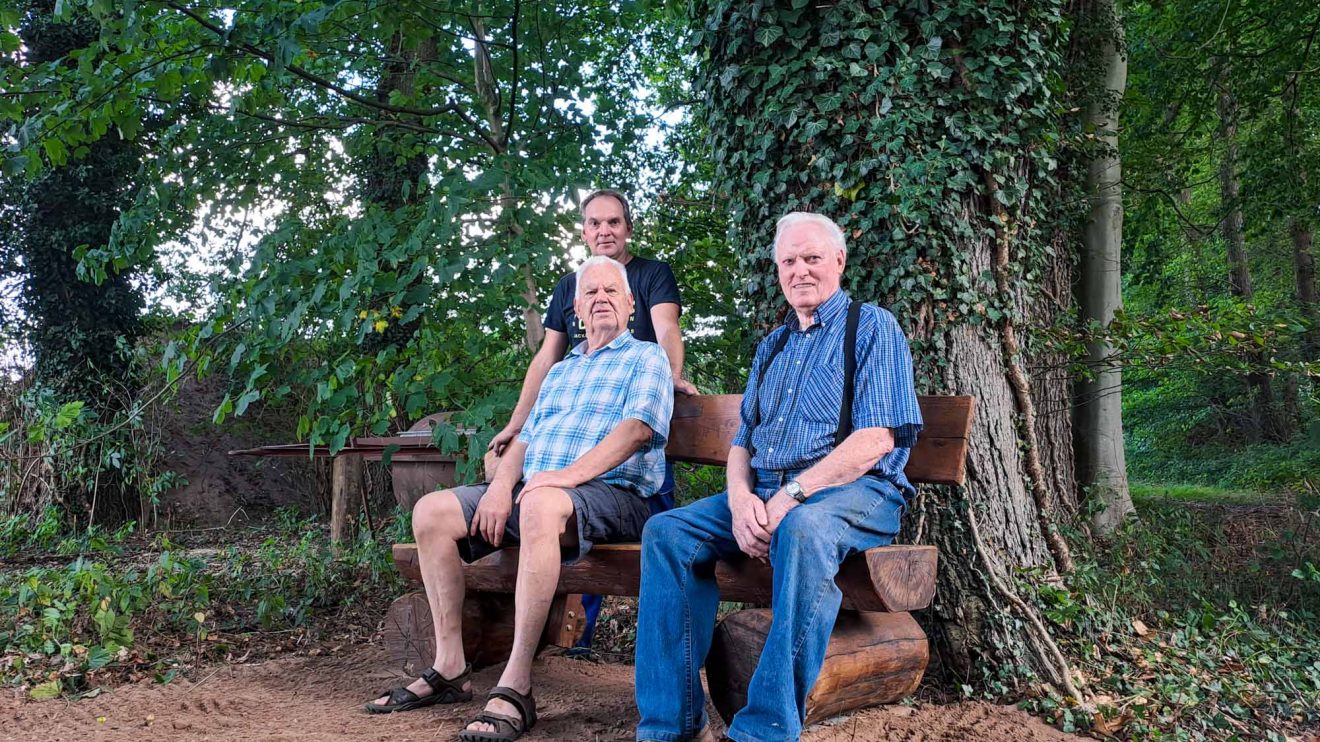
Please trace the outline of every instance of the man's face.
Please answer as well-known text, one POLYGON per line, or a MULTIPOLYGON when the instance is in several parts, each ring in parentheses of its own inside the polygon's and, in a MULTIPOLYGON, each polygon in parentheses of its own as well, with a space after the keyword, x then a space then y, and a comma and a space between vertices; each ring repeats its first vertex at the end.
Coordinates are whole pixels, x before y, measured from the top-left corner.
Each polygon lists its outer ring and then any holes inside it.
POLYGON ((775 253, 780 285, 790 305, 798 312, 810 314, 838 290, 846 257, 830 243, 825 227, 811 223, 798 223, 784 230, 775 253))
POLYGON ((603 255, 620 261, 626 251, 626 247, 632 233, 626 222, 623 205, 613 196, 599 196, 591 201, 585 208, 582 229, 583 238, 593 255, 603 255))
POLYGON ((579 293, 574 302, 574 309, 590 336, 594 332, 614 333, 627 327, 628 320, 633 310, 633 299, 629 294, 623 277, 618 270, 608 265, 597 265, 589 268, 583 273, 578 289, 579 293))

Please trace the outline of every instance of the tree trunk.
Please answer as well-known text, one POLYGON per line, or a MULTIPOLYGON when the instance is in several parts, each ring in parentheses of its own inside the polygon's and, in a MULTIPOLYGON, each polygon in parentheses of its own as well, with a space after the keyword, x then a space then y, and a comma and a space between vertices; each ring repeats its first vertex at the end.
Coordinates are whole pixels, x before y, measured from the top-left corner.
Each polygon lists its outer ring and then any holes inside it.
POLYGON ((1311 325, 1305 336, 1306 357, 1314 359, 1320 355, 1320 299, 1317 295, 1315 260, 1313 249, 1313 233, 1309 224, 1300 218, 1295 217, 1290 220, 1289 229, 1292 242, 1295 273, 1295 294, 1301 311, 1311 325))
POLYGON ((1090 201, 1089 221, 1084 229, 1076 297, 1083 326, 1099 325, 1102 335, 1087 344, 1086 364, 1092 375, 1078 381, 1075 387, 1074 432, 1078 486, 1098 505, 1090 522, 1099 534, 1110 535, 1134 510, 1127 483, 1122 420, 1122 373, 1112 346, 1104 335, 1121 305, 1121 262, 1123 215, 1121 184, 1121 163, 1118 147, 1118 112, 1126 81, 1126 60, 1121 49, 1123 38, 1112 0, 1098 0, 1090 10, 1104 40, 1096 54, 1105 72, 1103 93, 1092 101, 1087 111, 1088 129, 1095 129, 1101 150, 1090 162, 1085 184, 1090 201))
POLYGON ((1226 246, 1230 294, 1250 303, 1254 295, 1249 265, 1245 245, 1244 219, 1240 199, 1240 185, 1237 170, 1238 157, 1237 132, 1238 107, 1234 96, 1228 89, 1219 93, 1218 108, 1220 119, 1220 140, 1225 144, 1219 172, 1223 213, 1222 230, 1226 246))
MULTIPOLYGON (((52 164, 36 180, 24 182, 21 175, 8 179, 0 196, 8 200, 18 218, 0 238, 12 247, 21 280, 16 299, 27 321, 22 337, 31 345, 36 382, 53 391, 57 403, 81 401, 100 424, 107 425, 130 407, 139 388, 131 352, 142 332, 143 293, 136 276, 140 265, 108 266, 99 282, 79 276, 80 260, 74 256, 79 244, 98 250, 109 245, 122 210, 132 205, 134 174, 141 166, 142 141, 111 135, 84 146, 63 165, 52 164)), ((78 466, 54 467, 49 471, 57 503, 72 516, 72 522, 115 524, 134 518, 145 521, 140 494, 126 469, 101 463, 101 443, 73 452, 82 459, 78 466)), ((71 11, 60 19, 53 13, 56 3, 44 1, 29 7, 18 30, 24 47, 24 65, 74 65, 70 55, 80 50, 95 59, 101 26, 83 11, 71 11)), ((105 445, 118 445, 113 437, 105 445)))
MULTIPOLYGON (((416 135, 399 128, 381 127, 368 132, 364 141, 359 141, 353 154, 362 172, 359 186, 363 201, 368 208, 376 207, 390 218, 398 219, 399 211, 424 201, 428 158, 424 152, 419 152, 400 163, 398 154, 409 146, 416 135)), ((389 102, 396 93, 411 97, 416 93, 417 69, 437 59, 437 44, 429 34, 410 46, 402 31, 396 31, 391 38, 376 86, 375 99, 383 103, 389 102)), ((387 348, 402 349, 408 345, 421 324, 421 317, 405 323, 391 317, 383 331, 368 333, 362 344, 363 355, 372 356, 387 348)), ((369 297, 368 306, 390 317, 390 297, 383 295, 369 297)), ((409 428, 414 421, 402 404, 396 406, 399 415, 394 422, 402 430, 409 428)), ((397 388, 394 392, 396 399, 405 399, 407 395, 397 388)), ((399 115, 411 123, 421 123, 416 117, 399 115)), ((414 288, 426 278, 420 277, 409 285, 414 288)), ((396 266, 382 266, 382 270, 393 270, 396 266)), ((402 217, 405 224, 410 217, 402 217)))
MULTIPOLYGON (((1222 230, 1226 248, 1230 294, 1248 304, 1253 301, 1254 293, 1245 241, 1244 217, 1241 204, 1239 175, 1237 171, 1238 157, 1237 131, 1238 104, 1234 95, 1228 87, 1228 72, 1225 73, 1218 101, 1218 111, 1220 119, 1220 138, 1225 147, 1219 170, 1223 214, 1222 230)), ((1286 425, 1282 425, 1275 407, 1270 377, 1261 370, 1249 372, 1246 380, 1249 391, 1251 428, 1244 437, 1250 443, 1264 439, 1281 440, 1286 438, 1286 425)), ((1251 358, 1253 365, 1259 366, 1264 362, 1258 353, 1251 358)))
POLYGON ((698 3, 698 25, 707 54, 694 86, 702 99, 716 165, 716 188, 730 194, 731 244, 765 247, 745 250, 740 263, 755 324, 767 327, 785 306, 768 259, 776 219, 791 210, 819 211, 837 220, 849 241, 844 286, 852 295, 890 308, 911 339, 921 391, 976 395, 977 405, 963 490, 922 492, 911 505, 903 539, 941 548, 937 596, 924 618, 944 669, 963 683, 996 676, 1008 684, 1046 682, 1068 697, 1078 697, 1071 673, 1031 602, 1019 596, 1024 572, 1047 580, 1072 564, 1055 522, 1075 510, 1069 382, 1065 362, 1033 337, 1033 328, 1052 326, 1071 299, 1071 236, 1044 231, 1063 199, 1043 162, 1058 137, 1057 101, 1030 108, 1053 95, 1044 81, 1056 71, 1040 68, 1039 85, 1009 93, 990 59, 1025 54, 1028 34, 1045 50, 1034 65, 1061 64, 1063 40, 1057 19, 1030 3, 973 10, 892 9, 858 0, 839 0, 805 14, 788 3, 698 3), (1024 37, 978 33, 988 22, 1024 37), (933 69, 899 84, 896 70, 933 69), (866 45, 848 43, 858 29, 866 29, 866 45), (942 45, 957 38, 956 53, 942 45))
MULTIPOLYGON (((492 141, 496 143, 496 155, 506 152, 509 133, 501 114, 501 101, 486 45, 484 23, 480 17, 472 16, 471 21, 475 39, 474 68, 477 90, 484 107, 492 141)), ((522 295, 525 303, 523 312, 526 344, 530 351, 536 352, 544 341, 545 333, 533 266, 527 264, 520 267, 519 274, 524 284, 522 295)), ((505 222, 505 232, 510 242, 509 255, 517 254, 512 245, 521 240, 524 230, 517 216, 517 200, 507 175, 501 186, 500 216, 505 222)), ((516 95, 518 91, 512 90, 510 96, 516 95)), ((513 38, 512 43, 517 44, 518 40, 513 38)), ((512 98, 508 105, 514 106, 512 98)))

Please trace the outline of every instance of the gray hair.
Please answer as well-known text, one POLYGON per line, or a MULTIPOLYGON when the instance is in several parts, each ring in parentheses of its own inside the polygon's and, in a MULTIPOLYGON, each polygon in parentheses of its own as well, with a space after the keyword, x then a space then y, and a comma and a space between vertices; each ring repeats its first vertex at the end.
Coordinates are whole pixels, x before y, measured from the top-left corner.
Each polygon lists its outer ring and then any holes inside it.
POLYGON ((586 260, 575 272, 575 288, 574 299, 580 298, 582 293, 582 279, 586 271, 593 266, 602 265, 609 265, 616 269, 620 275, 627 295, 632 297, 632 291, 629 283, 625 266, 612 258, 602 255, 597 255, 586 260))
POLYGON ((801 224, 814 224, 824 229, 829 240, 838 251, 846 256, 847 251, 844 233, 834 221, 823 215, 809 212, 791 212, 778 219, 773 247, 777 251, 782 233, 789 228, 801 224))

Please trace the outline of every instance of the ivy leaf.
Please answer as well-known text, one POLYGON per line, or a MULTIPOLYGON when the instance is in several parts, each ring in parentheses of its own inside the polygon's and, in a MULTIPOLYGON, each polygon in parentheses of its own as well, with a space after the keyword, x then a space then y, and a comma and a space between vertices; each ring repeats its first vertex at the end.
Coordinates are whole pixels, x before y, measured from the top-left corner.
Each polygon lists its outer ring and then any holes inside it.
POLYGON ((755 34, 756 41, 762 45, 767 47, 783 36, 784 32, 780 26, 766 24, 758 28, 755 34))

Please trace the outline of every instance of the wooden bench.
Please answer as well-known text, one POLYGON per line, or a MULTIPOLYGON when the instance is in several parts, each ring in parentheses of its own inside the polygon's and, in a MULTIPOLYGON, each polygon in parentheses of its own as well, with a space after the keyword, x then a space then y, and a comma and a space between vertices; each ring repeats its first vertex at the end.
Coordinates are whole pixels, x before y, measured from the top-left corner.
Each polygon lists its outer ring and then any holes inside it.
MULTIPOLYGON (((938 550, 932 546, 892 545, 856 554, 844 562, 836 580, 843 593, 843 605, 820 676, 808 702, 808 723, 854 708, 895 701, 914 691, 930 657, 926 637, 909 612, 929 606, 934 594, 938 550)), ((468 596, 464 612, 464 646, 473 664, 489 664, 506 660, 512 637, 512 599, 517 571, 518 549, 508 548, 463 567, 468 596)), ((562 569, 556 601, 541 642, 570 646, 581 632, 582 614, 578 593, 637 596, 640 583, 639 544, 597 545, 582 561, 562 569)), ((960 485, 964 481, 967 444, 975 398, 963 396, 932 396, 919 398, 925 425, 905 472, 914 484, 960 485)), ((745 691, 771 619, 767 610, 743 610, 721 621, 706 665, 712 700, 726 721, 745 703, 745 691)), ((712 395, 677 399, 666 454, 671 461, 723 466, 739 423, 740 395, 712 395)), ((431 664, 434 647, 429 609, 423 594, 415 591, 396 600, 386 621, 387 638, 407 672, 414 673, 431 664)), ((748 559, 719 563, 716 572, 722 600, 766 607, 771 601, 771 567, 748 559)), ((415 544, 395 544, 394 563, 405 578, 421 582, 415 544)))

